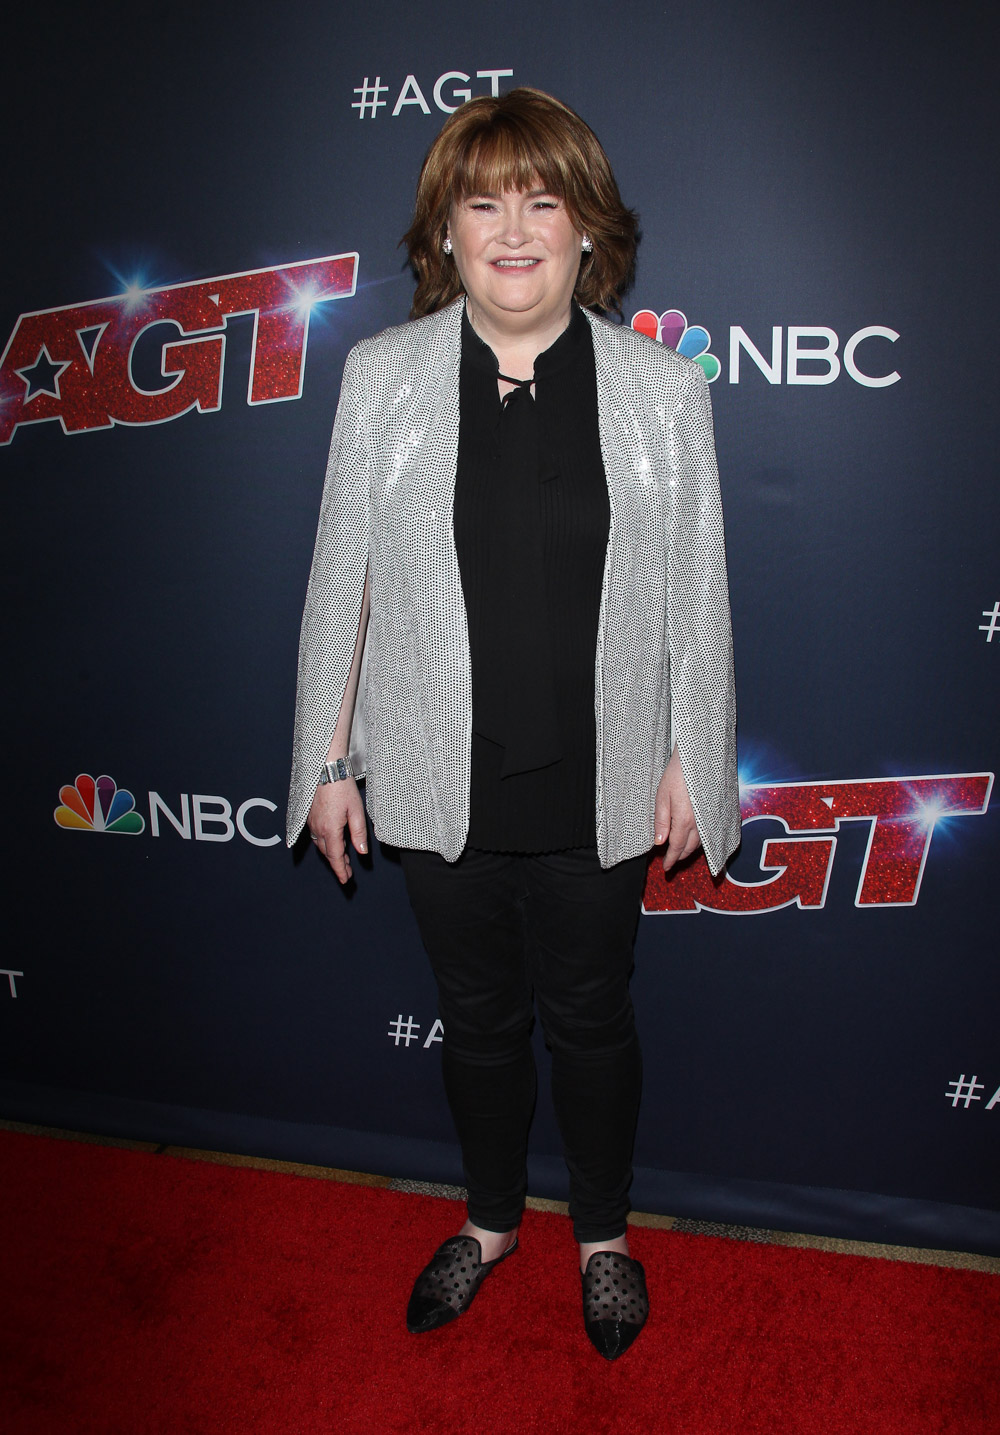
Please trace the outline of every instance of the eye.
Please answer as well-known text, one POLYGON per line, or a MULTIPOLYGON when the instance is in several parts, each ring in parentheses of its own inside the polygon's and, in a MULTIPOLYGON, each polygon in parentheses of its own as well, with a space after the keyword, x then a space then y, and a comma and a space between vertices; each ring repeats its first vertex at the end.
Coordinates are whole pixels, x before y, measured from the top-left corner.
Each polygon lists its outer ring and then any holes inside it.
POLYGON ((545 210, 556 210, 559 206, 558 201, 553 199, 541 199, 534 202, 534 208, 545 210))
POLYGON ((472 210, 483 211, 492 211, 495 207, 493 201, 483 200, 470 201, 469 206, 472 210))

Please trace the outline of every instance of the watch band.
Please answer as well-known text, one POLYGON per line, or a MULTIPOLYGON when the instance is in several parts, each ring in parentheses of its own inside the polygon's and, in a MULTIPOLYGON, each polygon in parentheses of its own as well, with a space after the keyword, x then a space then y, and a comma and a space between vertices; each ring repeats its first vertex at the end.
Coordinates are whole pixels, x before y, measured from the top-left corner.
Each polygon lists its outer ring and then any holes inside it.
POLYGON ((339 758, 324 764, 318 780, 320 785, 355 777, 349 758, 339 758))

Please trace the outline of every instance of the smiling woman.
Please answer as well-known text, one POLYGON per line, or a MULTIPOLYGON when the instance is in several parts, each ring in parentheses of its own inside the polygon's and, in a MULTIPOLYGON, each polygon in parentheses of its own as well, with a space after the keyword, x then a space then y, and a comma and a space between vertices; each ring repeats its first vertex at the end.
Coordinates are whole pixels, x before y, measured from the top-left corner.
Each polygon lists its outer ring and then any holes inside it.
POLYGON ((526 1143, 536 1095, 531 1036, 535 1002, 552 1056, 552 1098, 564 1143, 588 1337, 607 1360, 622 1355, 643 1328, 649 1308, 643 1268, 630 1257, 625 1225, 642 1068, 628 984, 650 848, 660 845, 665 869, 703 847, 715 873, 739 841, 732 658, 720 504, 706 378, 696 363, 592 311, 617 308, 633 266, 636 227, 595 134, 567 106, 534 90, 469 101, 448 120, 423 165, 407 247, 418 281, 412 321, 363 342, 347 358, 303 623, 288 839, 304 826, 342 883, 352 876, 344 833, 365 853, 366 823, 350 752, 358 692, 367 735, 367 807, 380 840, 399 846, 409 897, 438 985, 444 1083, 463 1154, 469 1217, 418 1275, 406 1315, 411 1332, 428 1332, 466 1313, 485 1277, 514 1251, 526 1192, 526 1143))
MULTIPOLYGON (((455 266, 467 295, 467 312, 473 328, 493 349, 502 367, 525 368, 566 329, 586 237, 577 230, 563 199, 537 188, 526 191, 507 191, 498 195, 471 195, 452 204, 445 243, 450 244, 455 266)), ((512 386, 500 375, 501 396, 512 386)))
POLYGON ((577 275, 575 297, 582 306, 619 312, 621 297, 631 280, 634 264, 637 218, 623 203, 609 162, 596 136, 577 114, 550 96, 522 87, 497 100, 485 97, 462 106, 448 122, 427 156, 418 183, 413 222, 404 238, 418 281, 411 312, 412 318, 435 312, 463 292, 461 280, 443 250, 453 209, 470 199, 536 191, 561 201, 576 232, 592 241, 577 275))

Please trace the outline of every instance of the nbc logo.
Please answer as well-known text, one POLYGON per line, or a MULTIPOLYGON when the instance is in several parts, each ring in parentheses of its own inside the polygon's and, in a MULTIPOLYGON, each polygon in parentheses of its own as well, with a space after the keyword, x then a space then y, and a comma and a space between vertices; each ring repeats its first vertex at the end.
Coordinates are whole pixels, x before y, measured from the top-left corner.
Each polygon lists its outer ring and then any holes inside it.
POLYGON ((652 310, 644 309, 637 312, 630 321, 632 329, 662 343, 678 353, 695 361, 704 370, 708 382, 713 382, 721 371, 721 364, 717 357, 710 352, 711 336, 708 330, 700 325, 689 326, 685 314, 674 308, 658 315, 652 310))
MULTIPOLYGON (((868 325, 855 330, 840 349, 840 336, 829 326, 771 326, 770 358, 740 324, 729 326, 728 382, 733 386, 741 383, 741 358, 749 362, 770 385, 829 385, 845 373, 856 383, 871 390, 891 387, 902 377, 896 369, 886 373, 870 372, 867 363, 878 365, 878 350, 870 354, 867 346, 871 340, 885 340, 895 344, 901 334, 884 325, 868 325), (859 351, 864 344, 864 357, 859 351)), ((711 335, 703 325, 689 325, 683 312, 672 308, 660 314, 644 308, 632 316, 631 328, 693 360, 702 368, 709 382, 714 382, 721 374, 722 364, 710 351, 711 335)))
POLYGON ((135 809, 133 793, 118 788, 114 780, 106 774, 95 779, 87 774, 79 774, 74 785, 63 786, 59 791, 60 805, 54 812, 54 821, 63 828, 99 832, 139 835, 145 830, 145 820, 135 809))

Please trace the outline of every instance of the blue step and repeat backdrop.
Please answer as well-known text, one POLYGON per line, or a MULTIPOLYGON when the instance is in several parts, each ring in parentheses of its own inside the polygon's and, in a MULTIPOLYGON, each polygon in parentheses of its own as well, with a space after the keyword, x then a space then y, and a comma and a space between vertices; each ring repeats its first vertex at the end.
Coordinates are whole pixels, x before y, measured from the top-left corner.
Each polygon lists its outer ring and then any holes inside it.
MULTIPOLYGON (((289 761, 298 626, 341 367, 354 341, 407 316, 413 285, 399 249, 421 158, 446 115, 469 97, 531 83, 576 106, 601 136, 644 233, 623 320, 698 359, 711 379, 728 530, 740 711, 744 846, 721 884, 697 862, 669 884, 651 870, 633 980, 647 1070, 634 1201, 640 1210, 1000 1253, 997 891, 1000 626, 996 404, 982 375, 995 317, 992 28, 983 10, 854 3, 825 8, 787 3, 539 4, 502 13, 447 0, 419 14, 398 1, 287 4, 53 7, 5 25, 5 254, 0 375, 0 469, 8 641, 8 934, 0 977, 1 1111, 11 1119, 440 1180, 461 1179, 439 1081, 440 1026, 395 853, 377 848, 346 895, 310 848, 289 854, 280 839, 289 761)), ((557 1133, 543 1098, 532 1138, 532 1190, 564 1194, 557 1133)))

